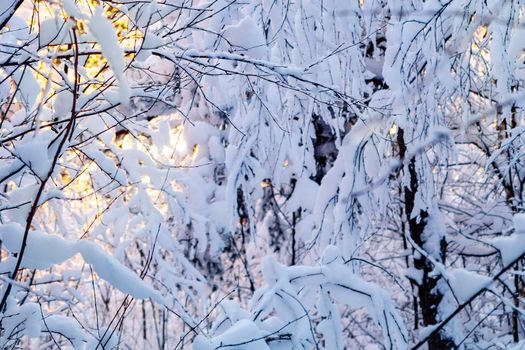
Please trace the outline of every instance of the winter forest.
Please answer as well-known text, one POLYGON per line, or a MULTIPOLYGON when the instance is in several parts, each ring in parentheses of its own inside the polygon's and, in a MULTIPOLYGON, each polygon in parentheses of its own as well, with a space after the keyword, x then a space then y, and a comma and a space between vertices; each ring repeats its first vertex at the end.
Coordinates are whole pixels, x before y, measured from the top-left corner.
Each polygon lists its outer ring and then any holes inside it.
POLYGON ((0 0, 0 349, 168 350, 525 349, 525 1, 513 0, 0 0))

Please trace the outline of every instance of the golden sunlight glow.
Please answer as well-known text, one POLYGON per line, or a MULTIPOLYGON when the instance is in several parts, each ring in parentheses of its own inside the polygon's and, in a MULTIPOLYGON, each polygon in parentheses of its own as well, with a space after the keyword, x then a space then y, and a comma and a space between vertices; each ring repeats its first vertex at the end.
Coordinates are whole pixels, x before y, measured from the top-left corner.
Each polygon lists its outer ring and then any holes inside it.
POLYGON ((490 62, 490 56, 488 34, 488 27, 485 25, 480 25, 475 31, 472 39, 471 48, 472 53, 470 56, 470 63, 474 71, 481 77, 486 75, 490 62))
POLYGON ((398 126, 394 123, 393 123, 389 130, 389 134, 392 136, 396 135, 398 131, 398 126))
POLYGON ((151 183, 151 180, 149 176, 147 175, 143 175, 141 178, 141 182, 145 184, 147 184, 151 183))
POLYGON ((164 158, 168 159, 172 157, 174 151, 172 147, 167 146, 163 146, 161 150, 161 153, 164 158))
POLYGON ((90 191, 92 187, 92 181, 90 173, 95 171, 98 167, 96 163, 92 161, 87 167, 80 175, 76 177, 69 187, 77 193, 86 193, 90 191))
POLYGON ((485 25, 481 25, 476 28, 474 36, 479 40, 481 40, 485 38, 488 32, 488 27, 485 25))
POLYGON ((199 144, 195 144, 193 148, 192 155, 192 159, 196 159, 198 155, 199 149, 199 144))
POLYGON ((181 138, 177 140, 177 141, 175 144, 175 148, 177 152, 181 155, 186 154, 188 150, 188 147, 186 141, 181 138))
POLYGON ((170 184, 172 189, 174 190, 172 191, 179 192, 183 192, 183 188, 179 183, 174 180, 172 180, 170 184))
POLYGON ((129 134, 125 134, 125 135, 119 138, 114 141, 116 145, 120 148, 125 149, 132 149, 135 145, 135 143, 131 136, 129 134))
POLYGON ((186 140, 184 140, 183 135, 183 130, 184 130, 182 125, 170 130, 170 143, 175 149, 178 155, 181 156, 186 155, 188 152, 188 146, 186 140))

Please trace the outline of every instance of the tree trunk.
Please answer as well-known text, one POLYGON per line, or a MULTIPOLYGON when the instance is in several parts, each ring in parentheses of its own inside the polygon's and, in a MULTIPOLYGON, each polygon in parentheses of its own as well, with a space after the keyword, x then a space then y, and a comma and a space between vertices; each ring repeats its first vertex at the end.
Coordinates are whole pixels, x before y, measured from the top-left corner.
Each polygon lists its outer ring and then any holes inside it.
MULTIPOLYGON (((433 269, 432 263, 423 255, 417 253, 413 255, 413 265, 415 269, 419 271, 422 277, 418 285, 418 298, 419 304, 417 308, 421 311, 422 321, 424 326, 432 326, 440 322, 439 311, 439 306, 444 296, 438 287, 438 282, 441 276, 432 273, 433 269)), ((430 238, 425 236, 425 230, 427 226, 430 215, 428 210, 419 209, 419 213, 413 216, 419 184, 418 174, 416 170, 416 158, 414 157, 408 162, 408 170, 409 184, 404 186, 405 214, 405 218, 408 224, 408 233, 411 239, 420 247, 424 249, 426 241, 430 238)), ((446 335, 443 330, 428 340, 428 350, 437 350, 450 349, 455 347, 453 340, 446 335)), ((403 129, 399 128, 398 133, 398 144, 401 160, 405 159, 406 153, 406 147, 403 129)), ((441 247, 439 256, 433 256, 437 261, 444 262, 446 251, 446 242, 441 238, 441 247)))

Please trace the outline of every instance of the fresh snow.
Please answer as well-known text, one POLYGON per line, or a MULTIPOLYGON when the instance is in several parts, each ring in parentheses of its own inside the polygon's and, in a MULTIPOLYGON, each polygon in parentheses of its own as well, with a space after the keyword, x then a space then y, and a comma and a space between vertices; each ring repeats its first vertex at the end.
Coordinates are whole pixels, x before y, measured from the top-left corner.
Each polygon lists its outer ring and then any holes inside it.
MULTIPOLYGON (((37 231, 29 231, 24 257, 21 266, 32 269, 45 269, 68 260, 79 253, 87 263, 92 265, 95 272, 102 278, 121 291, 139 299, 151 298, 162 304, 164 299, 159 292, 155 290, 131 271, 93 242, 85 240, 81 240, 74 242, 68 241, 56 235, 50 235, 37 231)), ((14 254, 20 251, 24 231, 22 226, 14 223, 0 225, 0 236, 7 249, 14 254)))

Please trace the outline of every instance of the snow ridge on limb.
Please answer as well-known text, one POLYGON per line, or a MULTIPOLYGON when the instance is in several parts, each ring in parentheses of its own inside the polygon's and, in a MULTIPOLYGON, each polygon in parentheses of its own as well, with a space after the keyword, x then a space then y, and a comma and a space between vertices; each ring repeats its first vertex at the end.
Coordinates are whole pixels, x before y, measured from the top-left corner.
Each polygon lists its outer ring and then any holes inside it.
POLYGON ((340 315, 337 305, 345 305, 355 308, 365 308, 382 329, 385 347, 389 349, 406 349, 408 345, 406 328, 390 298, 378 285, 367 282, 357 275, 345 264, 337 247, 327 245, 320 266, 284 266, 270 256, 266 258, 263 264, 263 274, 267 284, 256 292, 251 302, 252 306, 250 313, 235 311, 236 318, 225 308, 225 318, 217 318, 213 332, 209 338, 202 334, 197 337, 192 348, 196 350, 205 350, 221 348, 279 349, 283 347, 309 349, 342 349, 346 346, 342 332, 340 315), (311 319, 320 317, 322 321, 315 325, 311 319), (322 334, 324 347, 316 334, 322 334), (225 326, 225 319, 229 319, 229 326, 225 326))
MULTIPOLYGON (((26 252, 22 260, 22 267, 33 269, 47 269, 53 265, 62 263, 79 253, 87 263, 93 266, 94 271, 103 279, 122 292, 129 294, 133 297, 139 299, 150 298, 161 304, 165 304, 162 295, 150 286, 129 269, 93 242, 85 240, 80 240, 76 242, 70 242, 57 235, 50 235, 37 231, 30 231, 27 241, 26 252)), ((11 253, 18 253, 23 233, 23 228, 15 223, 0 225, 0 238, 11 253)))

